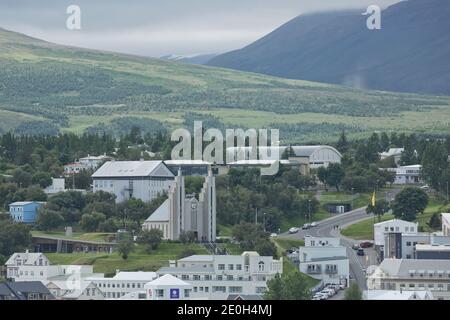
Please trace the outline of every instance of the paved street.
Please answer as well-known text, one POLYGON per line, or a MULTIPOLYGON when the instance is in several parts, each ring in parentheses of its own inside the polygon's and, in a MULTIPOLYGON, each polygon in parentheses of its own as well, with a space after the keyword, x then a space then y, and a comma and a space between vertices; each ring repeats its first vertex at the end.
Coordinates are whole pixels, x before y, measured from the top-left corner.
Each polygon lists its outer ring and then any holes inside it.
POLYGON ((318 226, 307 230, 302 230, 295 234, 291 234, 285 233, 280 235, 279 237, 299 239, 303 239, 305 235, 309 235, 319 237, 337 237, 341 238, 341 243, 346 246, 350 262, 350 269, 352 278, 356 281, 361 289, 366 289, 365 273, 362 270, 371 264, 375 264, 376 260, 373 249, 365 249, 367 255, 363 257, 357 256, 355 251, 351 248, 353 244, 361 242, 342 236, 337 229, 334 228, 337 224, 340 228, 374 216, 366 213, 365 208, 361 208, 350 212, 333 216, 320 222, 318 226))

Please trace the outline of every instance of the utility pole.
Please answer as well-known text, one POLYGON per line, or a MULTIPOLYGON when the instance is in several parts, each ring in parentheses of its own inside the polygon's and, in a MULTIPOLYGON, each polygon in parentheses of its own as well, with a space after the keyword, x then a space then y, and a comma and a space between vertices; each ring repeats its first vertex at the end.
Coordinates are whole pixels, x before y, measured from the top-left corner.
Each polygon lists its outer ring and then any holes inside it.
POLYGON ((354 210, 354 201, 353 203, 354 199, 354 189, 352 186, 351 191, 351 210, 354 210))
POLYGON ((309 198, 308 203, 308 211, 309 219, 309 223, 311 223, 311 201, 309 198))
POLYGON ((264 212, 263 215, 263 220, 264 228, 264 232, 266 232, 266 212, 264 212))
POLYGON ((257 225, 258 221, 258 217, 257 208, 255 208, 255 225, 257 225))

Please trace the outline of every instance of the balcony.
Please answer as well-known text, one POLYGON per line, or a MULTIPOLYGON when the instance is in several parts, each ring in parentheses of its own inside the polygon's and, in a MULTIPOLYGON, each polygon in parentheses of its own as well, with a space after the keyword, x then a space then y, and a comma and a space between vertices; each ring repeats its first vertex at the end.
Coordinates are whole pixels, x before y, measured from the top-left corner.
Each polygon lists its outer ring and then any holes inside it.
POLYGON ((325 272, 327 274, 336 274, 338 273, 337 269, 326 269, 325 272))

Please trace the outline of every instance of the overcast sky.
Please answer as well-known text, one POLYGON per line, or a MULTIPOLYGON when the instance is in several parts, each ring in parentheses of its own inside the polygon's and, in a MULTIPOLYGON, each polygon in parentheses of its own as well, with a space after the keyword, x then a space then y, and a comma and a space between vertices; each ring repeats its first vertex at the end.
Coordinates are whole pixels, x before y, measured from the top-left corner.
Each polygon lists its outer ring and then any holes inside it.
POLYGON ((365 8, 369 5, 376 4, 385 7, 400 0, 68 0, 0 0, 0 27, 20 32, 56 43, 156 57, 169 54, 190 55, 208 53, 219 53, 240 48, 258 39, 289 20, 299 15, 311 12, 352 8, 365 8), (66 8, 71 4, 79 5, 81 9, 81 31, 71 31, 66 28, 66 8))

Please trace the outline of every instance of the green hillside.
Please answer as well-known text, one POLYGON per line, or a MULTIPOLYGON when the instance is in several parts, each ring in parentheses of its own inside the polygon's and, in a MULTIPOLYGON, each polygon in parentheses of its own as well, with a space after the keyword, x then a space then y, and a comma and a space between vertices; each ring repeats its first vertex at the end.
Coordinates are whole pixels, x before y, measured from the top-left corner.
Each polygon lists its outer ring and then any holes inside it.
POLYGON ((85 130, 96 131, 120 131, 136 122, 144 128, 172 127, 191 124, 194 118, 201 118, 210 126, 272 127, 281 129, 281 138, 285 141, 327 141, 336 139, 336 133, 345 130, 351 136, 363 136, 375 130, 422 131, 438 133, 449 132, 450 97, 424 96, 359 90, 304 81, 283 79, 274 77, 217 68, 191 65, 161 60, 56 45, 0 29, 0 132, 12 130, 21 133, 54 133, 60 130, 80 133, 85 130))

